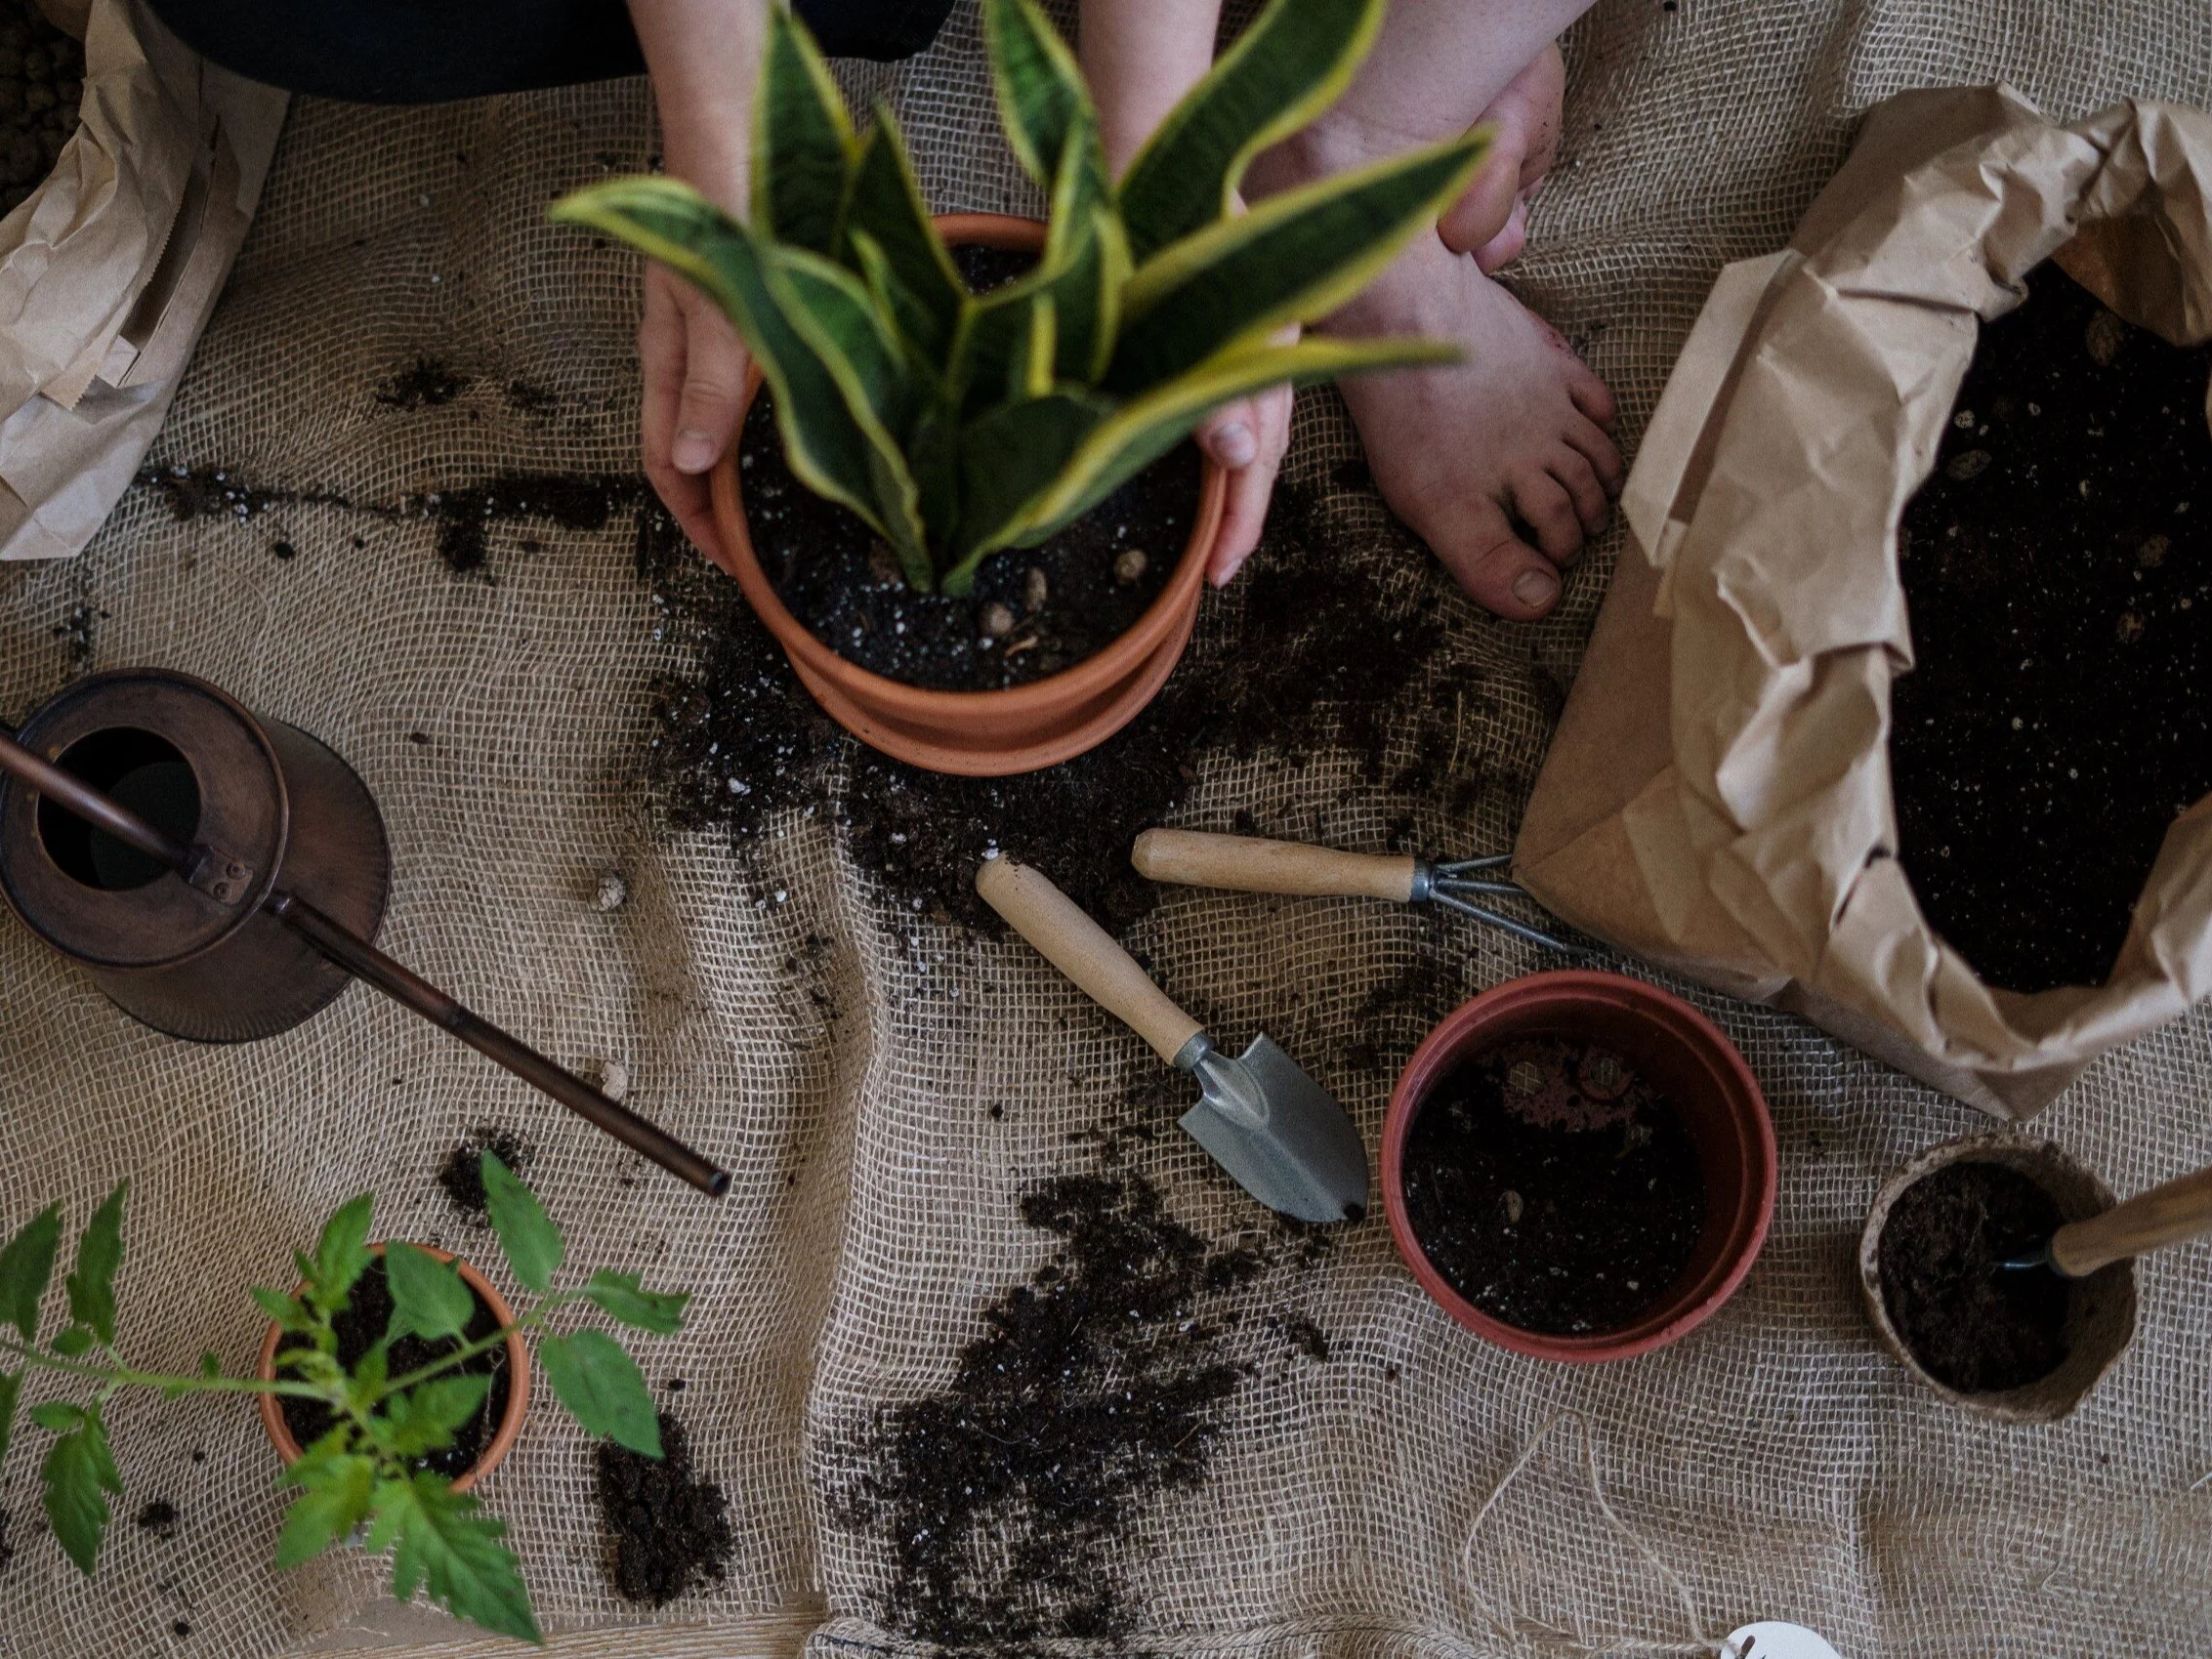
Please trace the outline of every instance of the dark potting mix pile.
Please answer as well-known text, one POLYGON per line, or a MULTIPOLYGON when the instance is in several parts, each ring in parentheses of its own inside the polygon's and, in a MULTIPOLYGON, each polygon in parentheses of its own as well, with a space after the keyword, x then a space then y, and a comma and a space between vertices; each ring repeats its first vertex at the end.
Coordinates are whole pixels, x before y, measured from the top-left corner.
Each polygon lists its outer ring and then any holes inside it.
POLYGON ((772 398, 765 390, 747 416, 739 449, 747 518, 758 560, 786 606, 814 636, 848 660, 901 683, 939 689, 983 690, 1026 684, 1077 665, 1129 630, 1156 598, 1184 552, 1197 506, 1200 466, 1195 446, 1186 442, 1123 485, 1093 511, 1033 549, 1002 551, 983 560, 968 597, 918 593, 906 585, 891 548, 852 511, 814 494, 792 476, 773 423, 772 398))
POLYGON ((1882 1296, 1894 1326, 1925 1370, 1940 1382, 1962 1393, 1991 1392, 2022 1387, 2053 1372, 2066 1357, 2065 1330, 2072 1291, 2067 1282, 2051 1270, 2001 1270, 2000 1263, 2036 1252, 2065 1220, 2050 1193, 2017 1169, 1988 1162, 1962 1161, 1941 1167, 1900 1193, 1887 1217, 1877 1249, 1882 1296))
POLYGON ((1145 1505, 1164 1492, 1197 1486, 1209 1470, 1220 1429, 1219 1412, 1245 1375, 1222 1344, 1230 1322, 1219 1302, 1264 1270, 1268 1257, 1255 1243, 1218 1249, 1173 1218, 1149 1182, 1128 1173, 1056 1177, 1022 1198, 1023 1220, 1057 1239, 1054 1257, 982 1311, 983 1330, 960 1354, 954 1381, 938 1394, 886 1409, 852 1454, 868 1471, 840 1502, 843 1522, 881 1534, 896 1567, 887 1618, 906 1635, 949 1646, 996 1646, 1050 1638, 1109 1638, 1128 1629, 1131 1609, 1111 1553, 1145 1505))
POLYGON ((14 210, 54 170, 63 149, 78 126, 85 64, 82 45, 49 21, 33 0, 0 0, 0 212, 14 210))
POLYGON ((481 1155, 489 1151, 519 1177, 524 1176, 537 1155, 535 1149, 515 1131, 480 1123, 451 1149, 438 1168, 436 1180, 458 1217, 473 1225, 483 1226, 489 1223, 488 1203, 481 1172, 481 1155))
MULTIPOLYGON (((455 1431, 451 1444, 415 1460, 417 1469, 456 1478, 477 1461, 495 1434, 509 1398, 508 1357, 504 1344, 461 1363, 456 1372, 488 1375, 493 1380, 478 1412, 455 1431)), ((387 1332, 394 1306, 381 1257, 364 1271, 350 1293, 349 1306, 332 1321, 338 1340, 338 1359, 350 1369, 387 1332)), ((411 1333, 390 1344, 386 1375, 396 1378, 455 1351, 464 1342, 453 1338, 429 1341, 411 1333)), ((280 1402, 285 1424, 303 1449, 333 1428, 335 1418, 320 1401, 287 1396, 280 1402)), ((475 1311, 463 1334, 466 1341, 479 1341, 499 1328, 497 1319, 480 1296, 475 1298, 475 1311)), ((287 1335, 278 1349, 306 1346, 306 1337, 287 1335)))
POLYGON ((725 1495, 718 1484, 700 1478, 693 1465, 689 1433, 677 1419, 665 1413, 658 1418, 663 1456, 652 1460, 605 1439, 596 1450, 596 1492, 606 1533, 612 1582, 625 1598, 658 1607, 690 1589, 723 1578, 736 1546, 725 1495))
POLYGON ((1523 1330, 1552 1335, 1591 1335, 1620 1329, 1665 1296, 1687 1268, 1702 1228, 1707 1204, 1703 1172, 1678 1108, 1610 1050, 1571 1039, 1540 1038, 1504 1044, 1452 1069, 1424 1100, 1406 1138, 1402 1175, 1408 1218, 1426 1258, 1457 1292, 1481 1311, 1523 1330))
POLYGON ((2172 818, 2212 790, 2212 439, 2205 405, 2212 348, 2180 349, 2125 323, 2052 264, 2031 273, 2027 302, 1984 328, 1931 477, 1905 510, 1899 538, 1916 666, 1894 686, 1891 751, 1901 861, 1929 922, 1990 984, 2021 992, 2105 983, 2128 932, 2133 909, 2172 818))

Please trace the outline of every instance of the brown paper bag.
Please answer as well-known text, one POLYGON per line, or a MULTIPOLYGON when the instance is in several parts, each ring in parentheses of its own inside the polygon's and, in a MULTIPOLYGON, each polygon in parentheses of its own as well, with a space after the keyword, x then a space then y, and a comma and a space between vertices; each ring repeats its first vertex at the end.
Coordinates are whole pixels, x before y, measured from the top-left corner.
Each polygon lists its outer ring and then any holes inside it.
POLYGON ((1617 946, 1732 994, 1791 1010, 1934 1086, 2004 1118, 2026 1117, 2050 1102, 2095 1056, 2173 1018, 2212 989, 2212 798, 2191 807, 2169 830, 2108 984, 2025 995, 1988 987, 1929 927, 1898 862, 1887 752, 1890 682, 1913 660, 1895 545, 1900 512, 1930 469, 1982 320, 2013 308, 2018 278, 2051 255, 2123 316, 2180 345, 2212 338, 2212 115, 2133 101, 2067 127, 2049 121, 2009 87, 1903 94, 1871 111, 1849 162, 1815 204, 1788 250, 1725 269, 1656 408, 1622 500, 1636 547, 1623 556, 1516 847, 1518 878, 1553 911, 1617 946))
MULTIPOLYGON (((138 0, 91 0, 81 19, 87 61, 79 127, 50 177, 0 224, 0 560, 51 558, 79 552, 128 485, 154 435, 251 219, 286 107, 287 96, 211 66, 177 41, 138 0)), ((57 7, 63 27, 80 21, 72 12, 57 7)))

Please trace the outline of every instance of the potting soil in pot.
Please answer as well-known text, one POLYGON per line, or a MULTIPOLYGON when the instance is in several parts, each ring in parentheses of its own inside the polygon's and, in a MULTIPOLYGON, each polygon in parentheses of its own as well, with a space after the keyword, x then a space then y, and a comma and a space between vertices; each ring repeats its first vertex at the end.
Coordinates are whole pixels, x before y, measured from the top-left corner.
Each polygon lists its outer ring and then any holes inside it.
POLYGON ((1427 1260, 1477 1309, 1522 1329, 1549 1335, 1592 1335, 1622 1328, 1667 1294, 1686 1269, 1702 1227, 1707 1202, 1702 1169, 1678 1108, 1608 1049, 1571 1039, 1542 1038, 1508 1043, 1457 1066, 1425 1099, 1406 1138, 1403 1182, 1408 1218, 1427 1260))
MULTIPOLYGON (((463 1362, 456 1371, 491 1376, 491 1384, 478 1412, 456 1429, 451 1445, 418 1458, 416 1468, 456 1478, 476 1463, 496 1433, 511 1395, 507 1352, 503 1345, 463 1362)), ((379 1257, 354 1285, 347 1308, 332 1321, 338 1338, 338 1359, 349 1368, 386 1333, 394 1309, 383 1262, 379 1257)), ((463 1344, 453 1339, 428 1341, 411 1334, 393 1342, 388 1350, 387 1374, 395 1379, 451 1353, 463 1344)), ((280 1404, 286 1426, 303 1449, 310 1446, 333 1426, 333 1416, 320 1401, 286 1396, 280 1404)), ((475 1298, 476 1311, 464 1333, 468 1341, 480 1340, 499 1328, 497 1319, 480 1296, 475 1298)), ((304 1337, 288 1336, 279 1343, 279 1351, 307 1345, 304 1337)))
POLYGON ((57 164, 62 150, 77 127, 84 72, 83 45, 54 25, 31 0, 0 0, 0 212, 18 207, 57 164))
POLYGON ((1930 923, 1991 984, 2022 992, 2105 983, 2129 928, 2133 909, 2172 818, 2212 790, 2212 435, 2206 421, 2208 348, 2180 349, 2125 323, 2052 264, 2031 273, 2027 302, 1984 328, 1933 474, 1903 514, 1899 542, 1917 665, 1894 685, 1891 753, 1901 860, 1930 923))
POLYGON ((2066 1358, 2064 1333, 2071 1293, 2067 1282, 2050 1270, 2004 1270, 2001 1262, 2031 1253, 2048 1240, 2064 1219, 2051 1195, 2028 1176, 2006 1165, 1963 1160, 1942 1166, 1905 1190, 1892 1207, 1879 1240, 1878 1263, 1883 1298, 1892 1322, 1922 1367, 1943 1385, 1965 1394, 2020 1388, 2049 1374, 2066 1358))

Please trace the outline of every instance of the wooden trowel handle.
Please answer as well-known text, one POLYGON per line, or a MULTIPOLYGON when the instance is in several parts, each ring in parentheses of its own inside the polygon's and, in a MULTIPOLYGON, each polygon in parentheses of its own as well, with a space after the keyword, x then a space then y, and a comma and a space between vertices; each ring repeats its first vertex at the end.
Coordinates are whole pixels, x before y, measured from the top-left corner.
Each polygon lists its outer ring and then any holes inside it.
POLYGON ((1126 950, 1042 873, 1004 856, 984 861, 975 881, 979 894, 1023 937, 1083 991, 1132 1028, 1164 1058, 1172 1062, 1202 1027, 1157 987, 1126 950))
POLYGON ((2187 1175, 2130 1199, 2094 1218, 2062 1226, 2052 1238, 2051 1253, 2054 1264, 2068 1277, 2082 1277, 2111 1263, 2187 1240, 2212 1228, 2212 1168, 2187 1175))
POLYGON ((1132 862, 1140 874, 1156 881, 1246 892, 1309 895, 1362 896, 1406 903, 1411 898, 1417 863, 1412 855, 1362 854, 1276 840, 1155 828, 1140 834, 1132 852, 1132 862))

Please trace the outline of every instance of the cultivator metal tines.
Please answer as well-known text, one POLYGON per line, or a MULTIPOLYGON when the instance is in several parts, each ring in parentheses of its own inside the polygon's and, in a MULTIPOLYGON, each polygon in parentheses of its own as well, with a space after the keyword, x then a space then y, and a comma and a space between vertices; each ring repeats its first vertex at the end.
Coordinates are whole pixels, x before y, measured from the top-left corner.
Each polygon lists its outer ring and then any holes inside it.
POLYGON ((1267 839, 1155 828, 1142 833, 1132 850, 1132 862, 1141 874, 1158 881, 1240 891, 1311 895, 1367 896, 1402 903, 1436 903, 1537 945, 1572 956, 1591 955, 1590 947, 1566 940, 1475 900, 1479 897, 1510 898, 1535 905, 1537 900, 1501 873, 1512 862, 1510 853, 1440 862, 1406 854, 1363 854, 1267 839))

